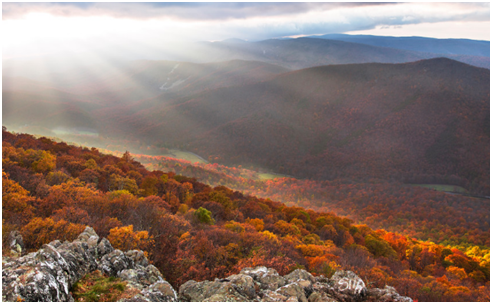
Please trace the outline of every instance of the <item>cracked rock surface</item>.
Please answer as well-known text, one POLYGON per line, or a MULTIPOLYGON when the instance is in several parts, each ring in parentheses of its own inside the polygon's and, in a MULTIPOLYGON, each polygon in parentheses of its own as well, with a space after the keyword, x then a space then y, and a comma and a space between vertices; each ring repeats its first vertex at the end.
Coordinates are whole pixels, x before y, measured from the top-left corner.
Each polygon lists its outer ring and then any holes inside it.
MULTIPOLYGON (((91 227, 87 227, 73 242, 61 242, 57 240, 43 246, 39 251, 15 258, 6 258, 3 263, 2 276, 2 301, 26 301, 31 302, 44 301, 74 301, 70 291, 73 285, 85 275, 97 270, 109 276, 118 277, 125 281, 128 287, 137 291, 126 298, 118 299, 124 302, 261 302, 327 302, 352 301, 407 302, 413 300, 407 297, 400 296, 393 287, 387 286, 383 289, 366 287, 363 281, 352 271, 338 271, 329 279, 323 276, 313 276, 307 271, 298 269, 284 276, 280 276, 276 270, 262 266, 242 269, 240 273, 225 278, 199 282, 191 280, 180 286, 178 292, 166 281, 158 269, 149 263, 143 252, 139 250, 132 250, 125 252, 115 250, 107 239, 99 237, 91 227)), ((13 246, 17 253, 22 253, 22 237, 14 233, 11 238, 13 246)))
POLYGON ((384 289, 367 289, 362 281, 355 273, 348 271, 339 271, 330 279, 323 276, 315 277, 304 270, 296 270, 285 276, 281 276, 273 269, 261 266, 254 268, 245 268, 237 275, 233 275, 223 279, 217 279, 210 281, 197 282, 192 280, 181 285, 178 297, 179 301, 194 302, 232 302, 236 301, 247 302, 320 302, 359 301, 387 301, 402 302, 413 301, 409 298, 400 296, 394 288, 388 286, 384 289))
POLYGON ((141 290, 134 300, 141 301, 177 301, 177 296, 176 292, 169 283, 163 280, 163 276, 154 266, 150 265, 142 251, 134 250, 124 253, 119 250, 115 250, 107 239, 99 237, 91 227, 87 227, 73 242, 61 242, 57 240, 43 246, 39 251, 14 259, 7 259, 2 268, 2 301, 50 302, 57 301, 74 301, 70 291, 71 287, 85 275, 98 269, 103 273, 110 276, 118 277, 126 281, 128 285, 141 290))

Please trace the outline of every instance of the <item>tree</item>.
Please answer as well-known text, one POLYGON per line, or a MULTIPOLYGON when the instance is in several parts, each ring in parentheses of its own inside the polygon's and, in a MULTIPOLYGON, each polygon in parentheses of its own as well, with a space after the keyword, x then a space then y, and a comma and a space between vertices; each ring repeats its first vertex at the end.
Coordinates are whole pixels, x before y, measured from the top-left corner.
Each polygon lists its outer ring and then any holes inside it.
POLYGON ((64 240, 72 241, 81 233, 83 232, 86 226, 85 225, 70 223, 64 220, 55 221, 51 218, 33 218, 28 224, 22 227, 21 232, 27 250, 40 248, 43 245, 55 240, 66 241, 64 240))
POLYGON ((198 222, 203 223, 209 225, 213 225, 215 224, 215 220, 211 217, 212 213, 208 210, 202 207, 201 207, 193 213, 198 222))
POLYGON ((248 218, 246 221, 246 223, 250 224, 255 227, 256 230, 260 232, 263 231, 265 225, 263 220, 258 218, 250 219, 248 218))
POLYGON ((118 175, 114 174, 112 174, 110 178, 110 186, 109 190, 111 191, 116 190, 126 190, 133 194, 137 194, 138 191, 138 187, 134 179, 122 177, 118 175))
POLYGON ((52 155, 50 152, 46 151, 40 151, 40 152, 37 156, 37 160, 33 161, 32 167, 35 172, 42 173, 46 173, 56 168, 56 156, 52 155))
POLYGON ((368 234, 365 238, 365 246, 375 257, 379 257, 381 256, 386 257, 397 258, 397 254, 396 253, 387 242, 383 240, 376 236, 368 234))
POLYGON ((139 249, 144 251, 148 251, 153 243, 147 231, 133 231, 133 225, 122 227, 118 227, 111 229, 109 234, 108 239, 114 247, 123 251, 126 251, 135 249, 139 249))

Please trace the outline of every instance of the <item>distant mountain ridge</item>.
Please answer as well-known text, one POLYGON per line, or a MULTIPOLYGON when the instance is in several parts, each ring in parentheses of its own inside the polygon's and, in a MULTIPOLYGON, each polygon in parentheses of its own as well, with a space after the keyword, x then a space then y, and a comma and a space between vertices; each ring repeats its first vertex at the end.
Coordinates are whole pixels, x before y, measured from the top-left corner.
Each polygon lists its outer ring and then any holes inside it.
MULTIPOLYGON (((4 121, 8 127, 20 128, 24 131, 51 136, 54 129, 83 133, 89 128, 104 137, 124 140, 190 151, 208 159, 231 165, 250 165, 301 178, 329 179, 344 177, 359 179, 374 177, 414 183, 440 183, 461 186, 478 195, 488 194, 489 164, 490 92, 490 71, 445 58, 438 58, 402 64, 374 63, 318 66, 294 71, 267 62, 237 60, 201 64, 164 61, 139 61, 100 75, 92 81, 65 87, 69 93, 51 88, 47 91, 29 92, 18 90, 3 92, 4 121)), ((269 60, 293 66, 309 64, 318 65, 326 61, 353 60, 355 52, 364 55, 368 61, 378 57, 389 60, 382 48, 331 40, 305 38, 292 40, 272 40, 255 43, 228 41, 224 43, 208 43, 222 50, 226 44, 231 55, 243 56, 241 50, 261 56, 268 55, 269 60), (261 54, 255 54, 259 47, 263 47, 261 54), (320 52, 327 52, 327 56, 318 56, 320 52), (295 54, 304 54, 305 58, 300 58, 295 54), (361 46, 368 51, 360 53, 361 46)), ((388 49, 403 60, 407 51, 388 49)), ((215 56, 228 57, 218 51, 215 56)))
POLYGON ((323 65, 378 62, 383 63, 402 63, 447 56, 452 59, 476 66, 490 68, 490 61, 488 57, 465 54, 444 54, 418 50, 409 50, 381 45, 370 45, 355 41, 342 41, 338 39, 321 39, 317 37, 305 37, 294 39, 273 39, 255 42, 248 42, 231 39, 219 42, 203 42, 197 48, 202 54, 210 54, 204 59, 209 61, 239 59, 261 61, 283 66, 290 69, 299 69, 323 65))
POLYGON ((464 55, 475 56, 490 57, 490 41, 465 39, 442 39, 423 37, 401 37, 385 36, 363 35, 331 34, 315 36, 307 36, 313 38, 336 40, 348 42, 358 43, 381 47, 387 47, 405 50, 432 53, 446 55, 464 55))
MULTIPOLYGON (((359 64, 316 67, 282 74, 268 81, 213 90, 174 101, 165 101, 158 97, 152 103, 157 106, 116 118, 117 124, 106 125, 105 129, 112 134, 132 132, 134 137, 154 143, 161 141, 192 151, 204 157, 212 157, 227 164, 259 165, 280 173, 301 177, 328 179, 339 177, 364 178, 368 177, 395 178, 408 180, 433 179, 447 181, 452 175, 469 190, 488 193, 489 159, 489 71, 442 58, 403 64, 359 64)), ((97 119, 102 120, 108 113, 97 119)))
MULTIPOLYGON (((294 39, 273 39, 251 42, 238 39, 227 39, 223 41, 207 42, 182 42, 166 43, 162 45, 162 50, 153 49, 143 50, 141 54, 132 56, 141 59, 153 59, 149 61, 167 61, 197 63, 209 63, 235 60, 256 61, 274 64, 289 69, 299 69, 323 65, 378 62, 383 63, 402 63, 441 57, 445 57, 479 67, 490 68, 490 43, 486 41, 464 40, 451 40, 415 37, 353 36, 336 34, 332 35, 306 37, 294 39)), ((49 81, 65 88, 84 82, 97 79, 111 71, 118 73, 128 67, 128 55, 123 52, 119 54, 92 53, 81 56, 55 57, 57 56, 34 58, 27 60, 7 60, 3 62, 3 75, 10 77, 26 77, 39 81, 49 81), (99 58, 95 62, 92 58, 99 58)))

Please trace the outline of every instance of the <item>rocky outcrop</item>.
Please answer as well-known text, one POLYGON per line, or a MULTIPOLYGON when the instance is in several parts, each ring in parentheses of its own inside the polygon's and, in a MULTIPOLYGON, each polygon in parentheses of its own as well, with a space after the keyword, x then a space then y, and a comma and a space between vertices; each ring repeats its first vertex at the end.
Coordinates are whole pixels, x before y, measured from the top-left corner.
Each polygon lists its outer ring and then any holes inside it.
POLYGON ((124 253, 119 250, 115 250, 107 239, 99 237, 92 228, 88 227, 72 242, 66 242, 54 241, 45 245, 38 251, 18 258, 8 259, 3 263, 2 276, 2 301, 70 301, 74 300, 70 292, 71 287, 84 276, 93 271, 98 270, 107 275, 121 278, 127 282, 127 286, 141 290, 129 301, 177 301, 177 294, 169 283, 163 280, 163 276, 154 266, 149 264, 142 251, 134 250, 124 253))
MULTIPOLYGON (((88 227, 72 242, 54 241, 45 245, 37 252, 4 261, 2 272, 2 301, 74 301, 70 291, 71 287, 86 274, 98 270, 109 276, 118 277, 126 282, 127 288, 133 291, 127 297, 118 300, 126 302, 173 302, 177 301, 194 302, 313 302, 359 301, 399 302, 412 300, 410 298, 400 296, 394 288, 387 286, 383 289, 367 288, 362 280, 352 271, 338 271, 329 279, 323 276, 316 277, 304 270, 296 270, 284 276, 280 276, 276 270, 264 267, 245 268, 239 273, 223 279, 198 282, 190 280, 179 287, 179 293, 165 280, 157 268, 150 264, 142 251, 134 250, 124 252, 114 249, 107 239, 99 237, 92 228, 88 227)), ((12 250, 18 254, 22 254, 22 237, 14 232, 11 236, 12 250)))
POLYGON ((19 231, 11 231, 9 235, 8 239, 10 250, 10 255, 13 257, 20 257, 23 253, 24 255, 24 245, 22 236, 19 231))
POLYGON ((261 267, 243 269, 238 275, 233 275, 223 279, 217 279, 210 281, 197 282, 192 280, 187 282, 180 287, 178 297, 179 301, 194 302, 229 302, 233 301, 250 302, 319 302, 358 301, 371 301, 412 302, 410 298, 400 296, 394 288, 388 286, 384 289, 368 289, 360 278, 354 273, 350 271, 337 271, 330 280, 322 276, 316 277, 304 270, 296 270, 285 276, 281 276, 273 269, 261 267))

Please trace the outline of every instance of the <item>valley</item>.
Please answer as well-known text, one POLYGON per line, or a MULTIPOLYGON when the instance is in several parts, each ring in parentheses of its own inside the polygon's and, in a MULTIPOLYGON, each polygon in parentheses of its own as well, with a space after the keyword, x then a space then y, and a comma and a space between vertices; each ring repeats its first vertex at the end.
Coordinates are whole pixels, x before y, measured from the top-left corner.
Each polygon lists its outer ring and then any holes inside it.
POLYGON ((190 280, 201 281, 228 277, 248 267, 268 266, 283 276, 299 268, 329 278, 339 269, 354 271, 370 288, 394 286, 400 295, 419 301, 490 301, 490 42, 481 40, 330 34, 324 35, 251 41, 236 39, 194 42, 166 43, 165 52, 135 60, 124 60, 124 54, 73 52, 68 55, 4 60, 2 102, 2 235, 5 255, 22 255, 60 242, 75 240, 89 225, 99 239, 108 238, 116 249, 128 252, 140 250, 174 288, 190 280), (27 251, 13 251, 8 246, 11 235, 20 235, 27 251))
POLYGON ((3 90, 4 125, 12 129, 53 136, 60 127, 70 130, 89 128, 106 141, 117 140, 126 142, 127 150, 149 146, 193 152, 208 161, 233 166, 251 166, 286 175, 319 180, 342 178, 360 179, 377 178, 413 184, 451 184, 465 188, 473 195, 489 196, 489 134, 489 71, 447 59, 441 58, 402 64, 362 64, 325 66, 286 72, 282 68, 262 63, 235 61, 202 65, 189 65, 164 62, 161 66, 146 62, 137 64, 139 73, 122 74, 96 86, 84 85, 85 95, 80 95, 82 89, 63 94, 50 91, 49 95, 3 90), (158 89, 164 81, 147 82, 161 68, 166 75, 182 73, 175 79, 190 79, 164 93, 158 89), (134 80, 149 86, 143 90, 131 89, 149 94, 151 86, 155 91, 140 101, 126 101, 136 96, 112 90, 113 86, 122 87, 134 80), (109 97, 104 104, 86 97, 94 95, 109 97), (49 103, 58 110, 50 110, 49 103))

